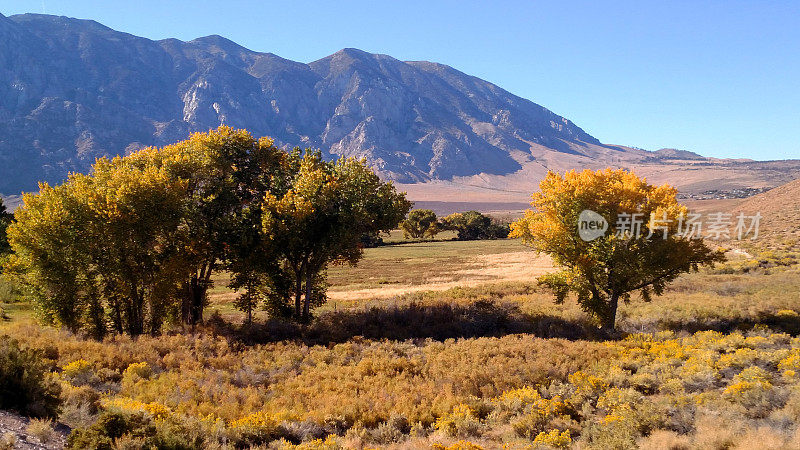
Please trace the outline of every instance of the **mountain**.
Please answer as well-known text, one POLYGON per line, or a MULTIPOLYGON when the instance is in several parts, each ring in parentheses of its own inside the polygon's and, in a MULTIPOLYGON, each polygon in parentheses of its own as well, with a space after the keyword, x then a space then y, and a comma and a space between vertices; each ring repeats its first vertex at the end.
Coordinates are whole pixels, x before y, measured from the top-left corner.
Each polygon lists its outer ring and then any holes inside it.
POLYGON ((770 187, 800 176, 800 163, 777 162, 770 166, 755 162, 707 159, 690 152, 674 150, 654 152, 620 146, 604 145, 569 120, 494 85, 438 63, 400 60, 349 48, 308 64, 291 61, 269 53, 254 52, 216 34, 186 42, 173 39, 155 41, 112 30, 94 21, 35 14, 5 17, 0 14, 0 193, 11 194, 36 189, 37 181, 59 182, 71 171, 86 171, 98 156, 124 154, 152 144, 159 146, 185 139, 190 132, 207 130, 222 124, 248 129, 256 136, 270 135, 281 145, 320 148, 328 157, 349 156, 365 157, 382 177, 422 189, 426 186, 461 195, 472 190, 524 199, 547 170, 613 166, 633 167, 691 190, 711 186, 770 187), (689 173, 693 170, 712 175, 707 181, 689 173))

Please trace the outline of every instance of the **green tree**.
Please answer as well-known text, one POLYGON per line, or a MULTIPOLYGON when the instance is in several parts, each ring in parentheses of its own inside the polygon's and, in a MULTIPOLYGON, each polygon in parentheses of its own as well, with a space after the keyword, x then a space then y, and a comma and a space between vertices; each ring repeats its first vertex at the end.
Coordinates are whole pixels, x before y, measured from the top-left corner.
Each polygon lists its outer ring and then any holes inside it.
POLYGON ((262 224, 266 242, 278 258, 270 274, 271 299, 274 310, 289 312, 297 319, 307 321, 310 317, 310 308, 326 301, 325 288, 325 270, 329 263, 349 263, 354 265, 362 256, 361 238, 365 234, 394 229, 409 211, 410 205, 403 194, 397 192, 392 184, 382 182, 364 162, 352 159, 341 159, 335 162, 324 162, 319 152, 307 152, 299 161, 298 169, 292 181, 292 186, 284 196, 266 195, 262 224))
POLYGON ((431 209, 415 209, 410 212, 405 220, 400 223, 400 227, 403 231, 405 239, 411 238, 415 239, 432 238, 441 231, 441 228, 436 215, 431 209))
POLYGON ((507 237, 509 233, 509 229, 508 225, 499 223, 490 217, 475 211, 469 211, 462 213, 454 213, 441 220, 441 228, 457 231, 459 240, 473 240, 496 239, 502 239, 507 237))
POLYGON ((552 257, 560 271, 539 277, 539 282, 554 291, 557 303, 563 302, 570 292, 576 294, 578 302, 586 312, 598 318, 603 328, 614 330, 619 301, 629 302, 632 292, 639 292, 645 302, 662 293, 667 284, 683 273, 724 260, 723 252, 709 249, 702 240, 684 237, 678 227, 688 210, 676 200, 677 191, 668 185, 652 186, 628 171, 607 169, 600 171, 569 172, 564 175, 550 172, 540 184, 540 191, 532 196, 532 210, 526 211, 524 217, 513 223, 511 236, 520 238, 535 249, 552 257), (593 239, 582 240, 579 231, 581 213, 587 210, 599 214, 610 225, 604 234, 593 239), (642 218, 639 233, 633 225, 637 217, 642 218))

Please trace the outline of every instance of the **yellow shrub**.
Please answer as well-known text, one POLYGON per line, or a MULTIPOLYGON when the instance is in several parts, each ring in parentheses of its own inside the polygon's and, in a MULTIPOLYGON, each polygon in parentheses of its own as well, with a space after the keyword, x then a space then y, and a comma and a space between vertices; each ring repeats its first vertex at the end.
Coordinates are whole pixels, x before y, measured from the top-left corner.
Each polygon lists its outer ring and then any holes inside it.
POLYGON ((70 378, 77 378, 85 376, 92 373, 92 368, 91 364, 87 361, 83 359, 80 359, 73 361, 63 367, 63 376, 70 378))
POLYGON ((451 436, 475 436, 480 435, 483 425, 468 405, 463 404, 459 404, 448 414, 442 416, 437 419, 434 425, 436 429, 441 431, 451 436))
POLYGON ((504 391, 499 397, 494 400, 501 405, 507 405, 511 408, 518 406, 524 406, 538 401, 542 398, 537 389, 531 386, 524 386, 524 387, 512 390, 504 391))
POLYGON ((800 349, 794 348, 788 356, 782 359, 778 364, 778 370, 783 372, 792 370, 791 371, 795 372, 800 371, 800 349))
POLYGON ((583 371, 577 371, 568 376, 569 381, 576 389, 576 396, 580 398, 575 400, 575 405, 582 403, 585 398, 595 397, 608 388, 608 383, 599 377, 591 375, 583 371))
POLYGON ((773 401, 774 393, 769 374, 764 370, 757 366, 753 366, 745 369, 739 374, 734 377, 734 381, 723 390, 723 397, 732 402, 740 404, 746 408, 747 415, 754 417, 763 417, 775 406, 773 401))
POLYGON ((718 363, 718 367, 722 369, 723 368, 733 367, 740 368, 747 367, 753 364, 758 359, 759 354, 756 350, 749 348, 738 348, 734 352, 725 354, 720 357, 718 363))
POLYGON ((77 386, 87 385, 96 380, 96 377, 93 370, 92 364, 82 358, 77 360, 73 361, 63 367, 62 376, 70 383, 77 386))
POLYGON ((542 432, 537 435, 534 440, 535 444, 545 445, 556 448, 568 448, 572 442, 570 431, 568 429, 560 433, 558 429, 554 429, 548 432, 542 432))
POLYGON ((271 449, 274 445, 277 449, 284 450, 337 450, 343 448, 338 442, 338 437, 334 435, 330 435, 323 439, 317 439, 304 442, 296 445, 282 439, 279 444, 269 444, 271 449))
POLYGON ((629 408, 640 401, 643 396, 637 392, 631 389, 627 389, 611 388, 602 394, 598 399, 597 406, 599 409, 603 409, 610 412, 614 412, 622 408, 629 408))
POLYGON ((229 424, 232 440, 236 442, 254 444, 258 445, 265 444, 277 438, 279 428, 280 420, 277 416, 263 411, 251 414, 233 421, 229 424))
POLYGON ((133 380, 134 382, 137 378, 140 379, 149 379, 152 374, 152 370, 147 362, 140 362, 138 363, 133 363, 128 366, 123 373, 123 379, 133 380))
POLYGON ((432 445, 432 449, 437 450, 484 450, 484 448, 478 445, 468 441, 461 440, 449 446, 445 446, 441 444, 436 443, 432 445))
POLYGON ((540 398, 528 406, 524 413, 511 422, 512 427, 518 435, 529 438, 533 438, 548 428, 550 428, 550 422, 556 419, 570 420, 570 418, 565 416, 570 407, 564 402, 560 396, 554 396, 552 399, 540 398))
POLYGON ((152 402, 146 403, 123 397, 118 397, 116 398, 103 400, 102 403, 103 407, 111 409, 118 409, 127 412, 144 412, 150 415, 155 420, 166 420, 172 413, 171 409, 164 405, 156 402, 152 402))
POLYGON ((235 420, 230 423, 230 428, 241 428, 246 427, 263 428, 267 427, 272 428, 276 428, 280 422, 275 415, 264 412, 258 412, 256 413, 250 414, 239 419, 235 420))

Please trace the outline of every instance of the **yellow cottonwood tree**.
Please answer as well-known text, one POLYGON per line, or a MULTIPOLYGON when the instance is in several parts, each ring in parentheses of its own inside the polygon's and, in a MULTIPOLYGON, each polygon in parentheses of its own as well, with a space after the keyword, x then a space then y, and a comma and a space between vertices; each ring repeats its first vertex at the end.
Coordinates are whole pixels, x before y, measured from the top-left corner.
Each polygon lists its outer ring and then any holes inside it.
POLYGON ((310 308, 325 302, 325 280, 324 271, 329 263, 345 263, 356 264, 363 252, 361 238, 364 234, 393 230, 409 211, 411 205, 403 193, 398 193, 392 184, 382 182, 364 161, 342 158, 335 162, 324 161, 319 152, 306 152, 301 160, 290 190, 281 198, 271 195, 265 196, 262 228, 271 249, 279 257, 270 277, 273 281, 275 309, 290 313, 297 319, 307 321, 310 317, 310 308), (292 307, 284 307, 292 301, 292 307))
POLYGON ((681 217, 686 217, 687 209, 676 200, 677 191, 669 185, 653 186, 629 171, 606 169, 596 171, 568 172, 563 175, 550 171, 540 185, 540 191, 532 195, 531 209, 523 217, 512 224, 511 237, 519 238, 538 251, 550 255, 561 270, 540 277, 539 282, 553 290, 558 302, 563 302, 570 292, 576 294, 578 302, 584 310, 598 318, 603 328, 614 330, 619 301, 629 302, 632 292, 640 292, 643 299, 648 302, 653 295, 660 295, 668 283, 681 274, 724 259, 722 252, 712 250, 700 239, 685 238, 680 232, 681 217), (579 233, 580 214, 587 209, 607 220, 608 230, 597 238, 584 240, 579 233))
MULTIPOLYGON (((200 323, 212 272, 224 268, 231 269, 235 277, 241 270, 250 270, 247 264, 232 264, 242 260, 241 249, 247 246, 253 234, 260 233, 260 208, 267 191, 281 196, 286 190, 295 166, 289 153, 275 147, 270 139, 254 139, 247 131, 222 127, 207 133, 195 133, 190 139, 162 148, 147 148, 128 156, 98 160, 88 175, 72 174, 66 183, 53 187, 43 183, 38 194, 26 195, 8 234, 14 253, 6 265, 27 285, 43 320, 73 329, 84 329, 99 337, 109 331, 134 335, 158 332, 165 318, 179 318, 188 325, 200 323)), ((256 259, 271 259, 272 255, 261 252, 256 259)))
POLYGON ((14 252, 7 265, 19 275, 34 297, 37 309, 45 321, 75 329, 84 329, 97 337, 103 337, 109 323, 113 331, 135 335, 159 330, 168 303, 182 276, 181 271, 173 271, 178 251, 172 243, 181 217, 183 184, 170 178, 164 171, 152 167, 139 171, 128 170, 122 158, 97 160, 91 175, 72 174, 66 184, 54 187, 42 183, 39 194, 26 194, 23 207, 16 212, 15 221, 9 229, 9 239, 14 252))

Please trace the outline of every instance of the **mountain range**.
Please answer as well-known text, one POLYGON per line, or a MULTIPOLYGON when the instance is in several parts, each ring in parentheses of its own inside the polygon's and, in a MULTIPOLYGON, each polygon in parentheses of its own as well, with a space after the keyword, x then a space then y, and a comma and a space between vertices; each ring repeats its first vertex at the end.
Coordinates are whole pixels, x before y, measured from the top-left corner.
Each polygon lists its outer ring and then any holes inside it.
POLYGON ((800 161, 763 162, 706 158, 686 150, 665 149, 654 152, 629 147, 603 144, 569 120, 493 84, 438 63, 402 60, 348 48, 308 64, 291 61, 270 53, 254 52, 216 34, 186 42, 174 39, 156 41, 117 31, 93 21, 35 14, 5 17, 0 14, 0 193, 9 194, 36 189, 37 181, 61 182, 70 171, 87 171, 97 157, 125 154, 147 146, 160 146, 184 139, 192 132, 205 131, 223 124, 250 130, 256 136, 272 136, 279 145, 320 148, 327 157, 348 156, 365 157, 382 177, 399 182, 414 197, 446 199, 467 196, 484 199, 517 201, 526 197, 546 171, 613 166, 633 168, 654 180, 672 182, 685 192, 746 187, 771 187, 800 177, 800 161))

